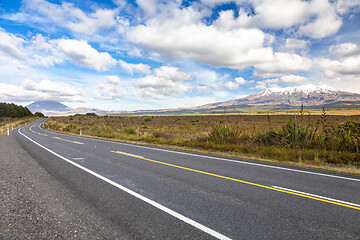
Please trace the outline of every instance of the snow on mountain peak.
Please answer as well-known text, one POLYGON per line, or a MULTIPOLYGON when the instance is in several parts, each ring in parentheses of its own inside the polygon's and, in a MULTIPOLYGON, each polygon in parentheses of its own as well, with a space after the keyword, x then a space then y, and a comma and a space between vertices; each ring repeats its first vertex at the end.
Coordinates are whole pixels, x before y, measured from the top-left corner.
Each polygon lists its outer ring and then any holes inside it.
POLYGON ((276 93, 274 94, 283 95, 291 95, 297 93, 305 93, 307 94, 316 92, 318 93, 322 92, 326 92, 328 93, 333 91, 337 91, 336 89, 324 84, 320 85, 321 86, 316 86, 312 84, 311 84, 306 85, 293 87, 275 88, 268 88, 258 94, 260 96, 266 96, 276 93))

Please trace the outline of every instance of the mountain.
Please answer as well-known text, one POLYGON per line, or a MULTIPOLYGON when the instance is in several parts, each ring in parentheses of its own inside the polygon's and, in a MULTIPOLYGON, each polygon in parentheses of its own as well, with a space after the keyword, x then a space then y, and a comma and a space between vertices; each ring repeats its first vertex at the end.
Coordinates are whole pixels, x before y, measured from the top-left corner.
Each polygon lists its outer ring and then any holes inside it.
POLYGON ((311 84, 297 87, 275 88, 269 88, 255 94, 252 94, 246 97, 228 101, 203 105, 198 107, 154 110, 124 111, 105 111, 97 109, 83 108, 78 108, 74 109, 55 101, 38 101, 26 106, 31 112, 41 112, 45 115, 50 116, 60 116, 91 113, 114 115, 131 115, 162 114, 203 114, 221 112, 249 112, 255 109, 271 110, 291 109, 298 108, 302 105, 308 108, 360 108, 360 94, 340 91, 326 85, 315 86, 311 84))
POLYGON ((46 116, 45 112, 60 112, 58 113, 69 111, 73 109, 59 102, 55 101, 36 101, 26 107, 33 113, 37 112, 41 112, 45 114, 46 116))
POLYGON ((105 114, 108 112, 102 110, 87 108, 78 108, 74 109, 56 101, 36 101, 26 107, 33 113, 38 112, 40 112, 47 116, 64 116, 78 114, 94 113, 101 114, 105 114))
POLYGON ((263 107, 265 106, 287 108, 291 108, 298 107, 302 105, 313 108, 318 107, 330 107, 334 106, 339 107, 356 107, 360 106, 360 94, 353 93, 342 91, 340 91, 326 85, 316 86, 311 84, 297 87, 275 88, 269 88, 255 94, 252 94, 244 98, 237 99, 224 102, 209 104, 198 107, 198 109, 207 109, 224 108, 228 107, 232 108, 236 107, 241 108, 259 106, 263 107))

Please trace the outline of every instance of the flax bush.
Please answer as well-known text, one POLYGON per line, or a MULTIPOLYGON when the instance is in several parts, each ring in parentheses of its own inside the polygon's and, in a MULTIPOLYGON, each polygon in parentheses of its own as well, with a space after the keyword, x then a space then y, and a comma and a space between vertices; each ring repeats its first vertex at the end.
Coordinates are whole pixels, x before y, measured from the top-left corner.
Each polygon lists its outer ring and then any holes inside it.
POLYGON ((210 131, 209 136, 212 140, 217 140, 224 141, 230 138, 235 138, 240 136, 240 132, 234 129, 233 127, 222 124, 216 126, 210 131))
POLYGON ((282 128, 279 132, 278 135, 279 133, 280 140, 283 146, 295 147, 298 146, 303 147, 310 146, 311 143, 315 138, 316 129, 312 127, 306 125, 298 124, 293 121, 290 119, 288 123, 284 126, 282 128))

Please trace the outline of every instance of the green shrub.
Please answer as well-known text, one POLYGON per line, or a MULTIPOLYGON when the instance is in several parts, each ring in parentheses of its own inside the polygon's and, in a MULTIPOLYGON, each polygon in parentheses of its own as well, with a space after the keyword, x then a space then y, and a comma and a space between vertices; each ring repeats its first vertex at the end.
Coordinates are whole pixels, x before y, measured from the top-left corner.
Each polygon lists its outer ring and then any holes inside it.
POLYGON ((229 126, 221 124, 216 126, 210 131, 209 136, 211 139, 216 140, 225 140, 229 138, 239 137, 240 136, 240 132, 229 126))
POLYGON ((136 130, 134 128, 130 127, 125 127, 124 129, 123 127, 123 132, 129 135, 135 135, 136 134, 136 130))
POLYGON ((309 126, 295 123, 295 122, 290 119, 288 123, 284 126, 282 128, 279 132, 280 138, 281 141, 283 146, 288 146, 292 147, 297 146, 308 146, 312 143, 311 142, 315 137, 316 129, 313 128, 309 126))
POLYGON ((327 142, 324 146, 328 149, 339 151, 346 151, 360 153, 360 123, 352 121, 348 121, 343 124, 339 124, 326 129, 324 132, 324 142, 327 142))
POLYGON ((265 130, 261 131, 258 131, 249 138, 255 142, 262 144, 266 146, 270 146, 274 145, 279 146, 280 144, 280 137, 278 131, 274 130, 265 130))
POLYGON ((73 124, 67 124, 64 128, 63 130, 65 131, 69 131, 76 128, 77 126, 73 124))

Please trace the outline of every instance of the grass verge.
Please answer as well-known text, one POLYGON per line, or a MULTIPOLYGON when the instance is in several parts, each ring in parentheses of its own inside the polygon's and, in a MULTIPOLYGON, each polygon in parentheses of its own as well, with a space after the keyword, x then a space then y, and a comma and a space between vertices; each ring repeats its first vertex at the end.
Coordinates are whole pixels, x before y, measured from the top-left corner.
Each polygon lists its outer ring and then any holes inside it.
POLYGON ((45 128, 60 132, 78 135, 81 129, 83 135, 105 139, 150 145, 196 152, 247 159, 278 163, 297 166, 307 167, 354 174, 360 174, 360 156, 359 152, 360 116, 348 116, 326 115, 305 115, 301 112, 296 115, 285 116, 281 115, 237 115, 223 116, 219 115, 181 116, 154 116, 150 117, 144 116, 131 117, 107 116, 79 116, 50 118, 45 124, 45 128))

